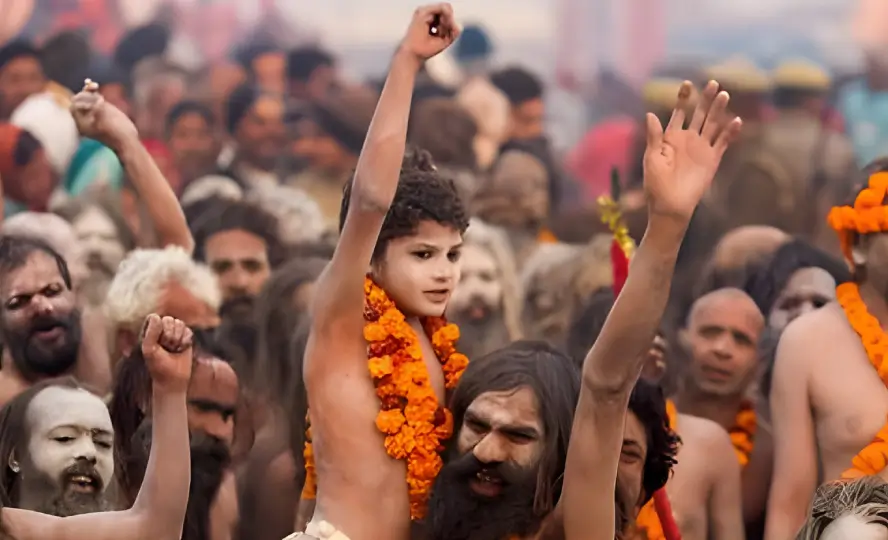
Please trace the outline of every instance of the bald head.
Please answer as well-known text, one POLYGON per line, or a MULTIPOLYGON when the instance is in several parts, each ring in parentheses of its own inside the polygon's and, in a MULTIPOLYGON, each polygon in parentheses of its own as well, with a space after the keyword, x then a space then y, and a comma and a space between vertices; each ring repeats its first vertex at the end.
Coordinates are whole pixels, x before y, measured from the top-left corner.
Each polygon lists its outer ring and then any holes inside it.
POLYGON ((756 225, 739 227, 726 233, 716 246, 712 258, 712 264, 717 270, 738 269, 759 262, 771 256, 778 248, 791 239, 790 235, 781 230, 774 227, 756 225))
POLYGON ((694 302, 688 317, 688 326, 693 326, 700 318, 705 319, 709 315, 724 310, 729 310, 748 319, 752 326, 764 326, 764 318, 754 301, 746 292, 736 288, 722 288, 703 295, 694 302))

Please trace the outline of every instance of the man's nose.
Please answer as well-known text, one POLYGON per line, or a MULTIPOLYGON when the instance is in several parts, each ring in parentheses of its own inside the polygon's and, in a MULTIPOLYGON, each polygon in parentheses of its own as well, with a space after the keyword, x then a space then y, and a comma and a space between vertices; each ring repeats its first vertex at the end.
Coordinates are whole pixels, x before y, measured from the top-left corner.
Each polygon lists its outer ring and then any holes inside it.
POLYGON ((476 458, 483 463, 501 463, 507 460, 508 456, 504 444, 500 437, 493 433, 488 433, 477 443, 473 449, 473 453, 476 458))
POLYGON ((53 304, 50 299, 41 295, 37 295, 32 298, 32 305, 35 312, 39 315, 49 315, 54 312, 54 308, 53 304))
POLYGON ((94 441, 88 438, 81 439, 76 448, 76 459, 86 461, 94 466, 97 461, 97 449, 94 441))

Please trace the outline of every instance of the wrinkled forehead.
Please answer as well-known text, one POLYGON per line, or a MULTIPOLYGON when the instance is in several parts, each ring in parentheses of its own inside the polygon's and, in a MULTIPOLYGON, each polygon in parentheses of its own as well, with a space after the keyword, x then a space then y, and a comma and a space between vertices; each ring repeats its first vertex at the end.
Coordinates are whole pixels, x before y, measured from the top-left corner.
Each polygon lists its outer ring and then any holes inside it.
POLYGON ((470 403, 465 414, 466 419, 483 422, 493 428, 505 426, 533 428, 541 433, 543 429, 540 414, 538 401, 533 391, 525 385, 513 390, 483 392, 470 403))
POLYGON ((188 393, 190 399, 197 399, 210 401, 228 405, 236 404, 239 396, 239 384, 237 376, 232 367, 225 361, 215 358, 201 357, 194 363, 188 393))
POLYGON ((821 540, 888 540, 888 526, 877 522, 867 522, 864 518, 854 515, 846 515, 837 519, 828 525, 824 530, 821 536, 821 540))
POLYGON ((5 272, 0 281, 0 293, 4 301, 19 294, 32 294, 50 285, 64 282, 57 261, 50 255, 41 251, 33 251, 22 266, 5 272))
POLYGON ((91 430, 98 430, 114 433, 108 409, 99 397, 84 389, 69 388, 57 386, 50 386, 36 394, 27 408, 26 417, 27 424, 32 433, 45 433, 61 426, 73 426, 91 430))

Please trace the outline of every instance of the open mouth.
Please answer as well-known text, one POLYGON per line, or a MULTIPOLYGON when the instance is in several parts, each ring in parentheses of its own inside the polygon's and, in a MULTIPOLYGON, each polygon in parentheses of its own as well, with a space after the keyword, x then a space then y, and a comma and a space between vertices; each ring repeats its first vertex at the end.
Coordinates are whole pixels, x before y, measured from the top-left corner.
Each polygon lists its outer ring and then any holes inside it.
POLYGON ((101 489, 101 481, 97 478, 87 475, 71 475, 66 478, 67 487, 72 491, 80 493, 87 493, 91 494, 99 492, 101 489))
POLYGON ((470 480, 470 488, 477 494, 486 497, 495 497, 499 495, 503 488, 503 483, 501 478, 491 475, 486 471, 481 471, 475 475, 475 477, 470 480))
POLYGON ((61 325, 54 325, 56 326, 47 327, 39 329, 34 330, 33 336, 41 340, 52 340, 56 339, 60 337, 64 334, 64 327, 61 325))
POLYGON ((705 377, 710 380, 722 382, 729 380, 733 374, 729 371, 725 370, 707 366, 702 367, 702 371, 705 377))

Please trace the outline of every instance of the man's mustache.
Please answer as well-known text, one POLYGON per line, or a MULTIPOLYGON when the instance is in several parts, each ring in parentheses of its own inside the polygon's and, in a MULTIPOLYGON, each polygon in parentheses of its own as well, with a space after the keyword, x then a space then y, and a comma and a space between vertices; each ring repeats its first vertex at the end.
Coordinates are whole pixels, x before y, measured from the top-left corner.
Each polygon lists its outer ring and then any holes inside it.
POLYGON ((66 331, 70 330, 71 324, 67 317, 48 315, 41 315, 34 318, 31 322, 29 329, 29 336, 33 336, 35 333, 54 329, 60 327, 66 331))
POLYGON ((480 475, 485 476, 506 486, 510 484, 520 484, 526 475, 522 475, 520 468, 512 463, 506 462, 485 463, 479 460, 471 451, 462 456, 447 463, 446 468, 448 468, 453 477, 465 479, 467 481, 480 475))
POLYGON ((85 459, 78 459, 75 463, 64 470, 62 474, 63 485, 67 483, 73 478, 80 476, 88 478, 92 481, 96 489, 96 493, 101 493, 105 487, 102 479, 96 468, 92 463, 85 459))

